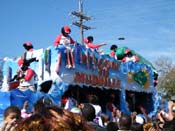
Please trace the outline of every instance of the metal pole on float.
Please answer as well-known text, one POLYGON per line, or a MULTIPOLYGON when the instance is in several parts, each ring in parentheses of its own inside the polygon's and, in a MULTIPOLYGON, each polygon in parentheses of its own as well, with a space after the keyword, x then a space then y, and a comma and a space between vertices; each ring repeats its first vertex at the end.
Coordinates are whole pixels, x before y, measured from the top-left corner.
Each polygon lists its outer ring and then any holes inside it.
MULTIPOLYGON (((71 12, 71 14, 79 18, 79 20, 74 22, 72 22, 72 24, 80 28, 80 40, 82 45, 84 45, 84 28, 86 30, 93 29, 89 26, 87 26, 83 24, 83 21, 86 20, 86 21, 91 20, 91 17, 87 16, 83 14, 83 0, 79 0, 79 9, 80 10, 71 12)), ((77 100, 79 100, 79 99, 80 93, 79 95, 80 91, 79 93, 79 87, 77 87, 77 100)))
POLYGON ((81 44, 84 44, 84 29, 88 30, 93 28, 90 27, 90 26, 83 25, 83 20, 87 20, 85 21, 90 20, 91 20, 91 17, 87 16, 83 14, 83 0, 79 0, 79 9, 80 10, 71 12, 71 14, 79 18, 79 21, 76 21, 72 23, 74 25, 79 27, 80 29, 80 38, 81 44))
MULTIPOLYGON (((81 16, 79 22, 80 20, 80 33, 81 43, 84 44, 84 37, 83 24, 83 20, 81 16)), ((83 4, 82 0, 79 0, 79 10, 80 14, 83 14, 83 4)))

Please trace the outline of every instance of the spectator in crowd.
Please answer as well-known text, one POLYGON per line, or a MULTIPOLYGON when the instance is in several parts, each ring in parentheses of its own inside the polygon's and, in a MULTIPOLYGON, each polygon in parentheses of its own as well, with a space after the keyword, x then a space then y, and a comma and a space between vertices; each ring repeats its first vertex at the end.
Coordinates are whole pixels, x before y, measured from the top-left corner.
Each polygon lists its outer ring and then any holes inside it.
POLYGON ((115 122, 109 122, 106 127, 107 131, 117 131, 119 129, 117 123, 115 122))
POLYGON ((115 94, 113 93, 111 93, 108 99, 109 99, 106 105, 106 113, 109 117, 111 122, 112 120, 113 122, 113 112, 116 111, 116 107, 114 103, 115 99, 115 94))
POLYGON ((75 68, 74 57, 73 53, 73 49, 71 48, 71 44, 75 44, 75 42, 70 35, 71 31, 70 27, 69 26, 65 26, 61 28, 61 34, 57 36, 54 42, 54 46, 57 47, 59 46, 58 50, 59 48, 60 50, 58 51, 58 55, 57 64, 56 71, 58 74, 61 62, 61 57, 62 53, 66 52, 64 53, 66 53, 67 61, 66 67, 69 68, 75 68))
POLYGON ((64 109, 71 111, 73 108, 78 106, 77 101, 77 100, 70 96, 66 98, 66 103, 65 101, 64 109))
POLYGON ((175 106, 174 102, 170 100, 169 102, 168 100, 168 112, 163 111, 165 110, 161 110, 157 113, 157 117, 159 121, 158 123, 158 127, 161 129, 165 128, 163 127, 167 128, 171 128, 171 126, 170 126, 173 122, 175 118, 175 106), (165 124, 166 122, 166 126, 164 126, 165 124))
POLYGON ((114 108, 113 112, 112 113, 112 122, 116 122, 118 125, 119 121, 120 116, 121 118, 122 113, 118 108, 114 108))
POLYGON ((32 131, 93 131, 93 129, 89 126, 87 124, 85 120, 79 114, 75 114, 67 110, 62 109, 57 106, 49 105, 51 106, 46 106, 44 107, 45 112, 44 116, 43 114, 38 112, 34 114, 30 117, 25 119, 18 124, 14 129, 14 131, 23 131, 27 130, 32 131))
POLYGON ((106 131, 106 128, 101 127, 100 125, 93 121, 95 118, 95 111, 94 107, 90 104, 88 103, 84 103, 82 106, 81 112, 82 110, 82 115, 85 119, 86 120, 88 125, 94 129, 96 131, 106 131))
POLYGON ((132 123, 131 116, 123 113, 120 118, 119 120, 119 124, 118 127, 119 125, 119 130, 117 131, 131 131, 131 127, 132 123))
POLYGON ((99 100, 97 96, 95 95, 89 95, 89 103, 93 106, 95 110, 95 114, 96 116, 94 121, 98 123, 100 126, 104 126, 102 120, 101 116, 102 110, 101 106, 99 104, 99 100))
POLYGON ((3 124, 1 126, 1 131, 9 131, 13 129, 18 123, 21 119, 21 113, 20 109, 16 106, 10 106, 6 108, 4 112, 4 117, 3 124))
POLYGON ((143 125, 143 130, 146 131, 159 131, 154 123, 150 122, 148 122, 143 125))
POLYGON ((30 113, 27 112, 28 102, 29 101, 25 101, 23 105, 23 108, 21 110, 21 117, 23 118, 27 118, 31 116, 33 114, 29 112, 30 113))
POLYGON ((64 94, 62 97, 61 102, 63 108, 70 111, 74 108, 75 110, 75 107, 78 107, 78 103, 76 99, 76 96, 74 94, 74 89, 73 88, 69 88, 64 94))
POLYGON ((104 127, 106 127, 110 121, 109 116, 104 113, 102 113, 101 116, 104 127))
POLYGON ((44 96, 42 97, 36 101, 36 103, 34 105, 33 109, 33 113, 36 114, 38 113, 44 115, 46 111, 46 107, 53 105, 53 103, 51 99, 47 96, 44 96))
POLYGON ((175 119, 174 119, 170 121, 166 121, 163 127, 162 131, 175 131, 175 119))
POLYGON ((143 124, 142 124, 135 122, 133 124, 132 122, 131 129, 133 131, 143 131, 143 124))
MULTIPOLYGON (((25 119, 19 123, 19 125, 14 128, 13 131, 51 131, 51 127, 50 129, 48 125, 46 122, 43 117, 45 116, 39 114, 35 114, 25 119)), ((49 118, 48 121, 49 123, 49 118)))
POLYGON ((169 108, 168 116, 168 120, 170 120, 170 121, 174 119, 175 117, 175 104, 171 99, 168 103, 168 110, 169 108))

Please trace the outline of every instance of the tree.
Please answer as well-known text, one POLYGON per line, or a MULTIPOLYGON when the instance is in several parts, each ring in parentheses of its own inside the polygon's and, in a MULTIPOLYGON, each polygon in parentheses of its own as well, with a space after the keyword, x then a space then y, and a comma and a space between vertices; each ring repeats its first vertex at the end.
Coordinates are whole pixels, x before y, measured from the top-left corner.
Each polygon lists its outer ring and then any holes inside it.
POLYGON ((157 88, 164 96, 164 97, 169 99, 173 96, 175 95, 175 65, 174 65, 172 60, 170 58, 163 56, 159 58, 155 61, 155 64, 158 71, 159 76, 158 81, 159 81, 157 87, 157 88))

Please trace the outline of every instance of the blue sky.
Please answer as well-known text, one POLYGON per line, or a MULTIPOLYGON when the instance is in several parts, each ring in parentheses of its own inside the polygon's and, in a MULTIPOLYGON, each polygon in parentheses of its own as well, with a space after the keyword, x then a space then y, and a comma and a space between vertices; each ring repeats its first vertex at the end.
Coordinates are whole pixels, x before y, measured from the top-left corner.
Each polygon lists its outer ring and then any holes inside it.
MULTIPOLYGON (((159 57, 166 56, 171 58, 175 58, 175 7, 174 9, 175 0, 102 0, 84 0, 83 8, 85 15, 92 16, 92 20, 84 22, 85 24, 94 28, 94 29, 83 32, 85 36, 91 35, 94 36, 94 42, 97 43, 106 42, 108 45, 102 48, 107 52, 112 44, 116 44, 120 47, 126 46, 134 50, 148 60, 152 62, 159 57), (119 41, 118 37, 124 37, 125 41, 119 41)), ((1 58, 6 56, 11 57, 21 56, 24 50, 22 46, 23 42, 29 41, 33 43, 35 49, 46 48, 51 45, 52 45, 55 38, 60 32, 61 27, 65 25, 70 25, 72 30, 71 35, 76 41, 80 41, 80 36, 78 27, 71 25, 72 22, 78 20, 77 18, 70 15, 71 11, 78 11, 78 0, 0 0, 0 40, 1 44, 0 53, 1 58)))

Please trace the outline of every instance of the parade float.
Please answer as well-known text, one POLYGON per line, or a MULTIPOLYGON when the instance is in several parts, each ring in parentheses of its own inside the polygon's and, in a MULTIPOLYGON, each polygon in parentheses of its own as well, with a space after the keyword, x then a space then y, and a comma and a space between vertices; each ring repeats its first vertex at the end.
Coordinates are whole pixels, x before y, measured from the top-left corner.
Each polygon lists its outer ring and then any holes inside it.
MULTIPOLYGON (((45 49, 34 50, 33 54, 39 61, 30 63, 30 68, 34 69, 38 77, 40 77, 37 82, 37 87, 35 92, 28 90, 24 91, 18 90, 18 82, 9 82, 15 74, 18 68, 17 59, 8 58, 4 58, 3 71, 3 83, 0 94, 0 113, 2 113, 7 106, 12 105, 18 105, 21 109, 23 104, 26 99, 29 103, 29 110, 31 110, 33 105, 39 98, 47 96, 52 100, 54 104, 61 105, 61 99, 64 94, 71 89, 74 97, 80 102, 86 102, 86 94, 94 94, 98 96, 103 110, 105 110, 105 106, 108 97, 110 93, 114 93, 116 96, 115 100, 115 104, 119 107, 121 111, 128 113, 136 110, 136 107, 142 104, 147 110, 150 115, 155 113, 157 109, 158 105, 158 101, 157 92, 155 84, 155 80, 157 80, 157 77, 155 77, 156 71, 154 67, 147 61, 142 57, 136 53, 132 50, 133 53, 137 55, 140 59, 140 61, 136 62, 131 61, 123 62, 112 57, 111 57, 106 53, 100 54, 94 51, 89 50, 83 45, 78 43, 70 47, 73 49, 74 57, 75 67, 71 68, 66 67, 66 55, 64 51, 63 44, 57 47, 51 46, 45 49), (58 59, 61 59, 60 67, 57 70, 58 59), (62 53, 61 58, 58 57, 58 53, 62 53), (132 106, 128 106, 129 103, 132 106)), ((124 51, 129 48, 125 47, 123 48, 119 48, 116 54, 118 58, 122 59, 123 55, 120 50, 124 51)))

